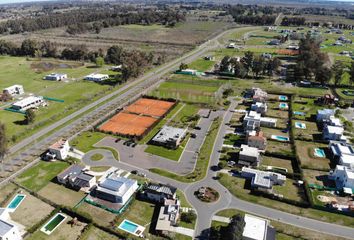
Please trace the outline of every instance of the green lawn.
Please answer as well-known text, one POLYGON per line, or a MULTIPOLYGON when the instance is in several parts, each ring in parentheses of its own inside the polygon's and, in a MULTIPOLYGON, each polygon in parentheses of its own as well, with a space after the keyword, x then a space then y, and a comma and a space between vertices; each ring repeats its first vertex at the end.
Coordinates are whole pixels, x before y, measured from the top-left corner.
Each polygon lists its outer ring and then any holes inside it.
POLYGON ((16 178, 16 182, 17 182, 25 187, 30 189, 36 192, 43 188, 45 186, 61 172, 69 166, 69 164, 65 162, 60 161, 50 162, 41 161, 39 163, 27 170, 16 178))
POLYGON ((284 203, 278 201, 249 194, 251 192, 245 188, 245 179, 233 177, 222 173, 218 175, 220 178, 219 180, 221 184, 229 190, 231 194, 243 200, 255 203, 269 207, 274 208, 278 210, 311 218, 323 221, 347 226, 354 227, 354 222, 352 221, 352 217, 327 212, 309 208, 302 208, 292 205, 284 203))
POLYGON ((46 72, 41 72, 30 66, 33 64, 38 64, 38 60, 28 60, 22 57, 16 57, 0 56, 0 64, 2 67, 0 74, 0 89, 16 84, 23 85, 26 94, 32 93, 38 95, 61 99, 66 102, 62 103, 49 101, 48 106, 36 110, 36 122, 30 125, 25 125, 21 123, 25 117, 21 114, 5 111, 0 111, 0 119, 6 126, 6 131, 12 143, 32 134, 39 129, 44 127, 71 113, 92 101, 102 96, 112 89, 106 85, 101 85, 91 82, 80 80, 65 82, 48 81, 41 79, 47 74, 53 72, 60 72, 67 73, 69 78, 79 78, 98 70, 82 66, 76 62, 62 61, 50 59, 43 59, 42 62, 58 64, 65 64, 76 66, 72 68, 56 69, 52 69, 46 72))
POLYGON ((354 100, 354 96, 352 96, 344 94, 344 90, 345 92, 346 88, 338 88, 334 90, 336 91, 336 92, 340 97, 341 99, 346 100, 354 100))
POLYGON ((215 61, 211 61, 202 59, 198 59, 193 62, 189 64, 188 63, 188 68, 193 69, 204 72, 207 71, 211 70, 213 66, 214 66, 216 62, 215 61))
POLYGON ((96 149, 92 146, 107 136, 106 134, 99 132, 95 132, 87 131, 81 133, 75 138, 70 142, 70 145, 75 148, 85 153, 91 150, 92 150, 96 149))
POLYGON ((188 140, 189 139, 184 139, 184 140, 181 146, 180 146, 176 149, 170 149, 162 146, 150 145, 150 143, 144 151, 153 155, 155 155, 169 159, 174 161, 178 161, 183 152, 185 146, 188 140))
POLYGON ((103 155, 101 154, 95 153, 97 154, 92 155, 91 158, 92 161, 99 161, 103 159, 103 155))

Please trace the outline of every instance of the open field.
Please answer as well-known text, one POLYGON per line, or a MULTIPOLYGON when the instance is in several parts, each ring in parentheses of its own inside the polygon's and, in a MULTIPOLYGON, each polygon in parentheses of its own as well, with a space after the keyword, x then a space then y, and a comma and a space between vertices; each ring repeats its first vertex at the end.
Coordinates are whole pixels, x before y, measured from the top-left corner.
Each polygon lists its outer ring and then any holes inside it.
POLYGON ((316 184, 320 186, 326 186, 328 182, 328 177, 329 173, 328 171, 324 171, 308 169, 303 169, 303 171, 304 179, 310 184, 316 184))
POLYGON ((110 91, 110 86, 98 84, 82 80, 69 80, 68 82, 58 81, 60 82, 43 80, 42 78, 47 74, 55 71, 67 73, 69 78, 76 78, 80 79, 90 73, 97 71, 97 69, 88 68, 89 65, 78 66, 77 62, 60 61, 50 59, 41 61, 44 63, 55 63, 66 67, 61 69, 53 68, 39 73, 38 69, 34 69, 30 66, 38 61, 34 60, 27 61, 26 58, 16 57, 0 56, 0 64, 3 69, 0 73, 0 89, 16 84, 23 85, 26 94, 32 93, 38 95, 65 100, 63 103, 51 101, 48 102, 48 107, 42 107, 36 110, 36 118, 35 123, 31 125, 27 125, 23 123, 24 117, 22 114, 0 110, 0 118, 6 126, 6 131, 10 140, 14 141, 19 140, 19 135, 22 138, 31 134, 35 131, 67 115, 80 108, 89 102, 110 91), (80 90, 85 89, 85 91, 80 90))
POLYGON ((46 234, 39 230, 38 230, 27 239, 32 240, 53 240, 72 239, 76 239, 81 235, 82 231, 86 225, 85 223, 79 222, 78 225, 71 225, 70 222, 73 219, 69 216, 66 220, 59 225, 57 229, 56 229, 49 235, 46 234))
POLYGON ((273 189, 275 192, 284 196, 284 198, 293 200, 299 202, 306 202, 306 199, 303 187, 297 187, 299 186, 295 185, 296 181, 288 178, 287 179, 284 185, 282 186, 274 186, 273 189))
POLYGON ((271 153, 279 154, 289 156, 293 156, 294 154, 292 150, 292 148, 291 144, 287 143, 285 143, 277 141, 269 140, 271 141, 267 141, 266 151, 270 152, 271 153))
POLYGON ((40 190, 38 193, 40 195, 59 205, 63 205, 71 207, 73 207, 81 201, 86 195, 84 192, 80 191, 75 191, 65 187, 65 186, 50 182, 50 183, 40 190))
POLYGON ((285 168, 287 169, 289 173, 293 173, 293 171, 292 164, 290 160, 278 158, 265 156, 262 156, 261 166, 262 165, 277 167, 285 168))
POLYGON ((199 59, 195 61, 189 64, 188 63, 188 68, 193 69, 204 72, 212 70, 212 69, 216 62, 215 61, 211 61, 202 59, 199 59))
POLYGON ((92 226, 83 234, 83 238, 81 239, 88 240, 116 240, 117 238, 117 237, 106 232, 96 227, 92 226))
POLYGON ((106 136, 108 136, 106 134, 99 132, 93 132, 88 131, 80 133, 76 138, 74 138, 70 143, 70 145, 75 148, 85 153, 96 148, 93 147, 93 145, 101 140, 106 136))
POLYGON ((84 212, 82 213, 88 214, 92 217, 93 221, 102 226, 109 227, 117 215, 105 210, 87 203, 85 202, 83 202, 83 203, 79 205, 78 210, 80 212, 84 212))
MULTIPOLYGON (((0 203, 1 203, 7 199, 7 197, 14 193, 15 193, 18 188, 15 184, 10 183, 8 184, 7 184, 0 189, 0 203)), ((0 207, 5 207, 5 204, 4 206, 0 205, 0 207)))
POLYGON ((13 221, 17 222, 23 225, 28 229, 30 228, 39 222, 53 211, 54 209, 53 207, 26 192, 23 193, 27 196, 26 197, 21 203, 15 211, 14 213, 11 213, 11 217, 13 221))
POLYGON ((16 182, 17 182, 25 187, 30 189, 36 192, 40 190, 45 186, 52 180, 60 173, 69 166, 69 164, 65 162, 60 161, 50 162, 41 161, 33 167, 27 170, 20 175, 16 178, 16 182))

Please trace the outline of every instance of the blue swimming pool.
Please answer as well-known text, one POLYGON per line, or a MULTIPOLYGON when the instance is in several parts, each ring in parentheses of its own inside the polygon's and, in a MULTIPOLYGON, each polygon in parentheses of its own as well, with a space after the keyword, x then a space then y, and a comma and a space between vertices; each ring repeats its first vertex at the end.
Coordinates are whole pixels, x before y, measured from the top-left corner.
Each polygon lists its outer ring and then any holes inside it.
POLYGON ((120 224, 119 228, 120 228, 128 232, 135 234, 136 230, 138 229, 138 225, 134 223, 127 220, 125 220, 120 224))
POLYGON ((289 141, 289 138, 287 137, 275 135, 272 135, 271 138, 275 140, 282 141, 289 141))
POLYGON ((14 211, 20 204, 24 199, 27 196, 22 194, 17 194, 8 205, 7 207, 10 211, 14 211))
POLYGON ((306 124, 299 122, 295 122, 295 127, 298 128, 302 129, 306 129, 306 124))
POLYGON ((314 154, 317 158, 318 157, 324 158, 326 156, 324 150, 319 148, 315 148, 314 150, 314 154))
POLYGON ((280 103, 279 106, 279 108, 283 109, 288 108, 288 104, 286 103, 280 103))
POLYGON ((288 97, 283 95, 280 95, 279 98, 279 100, 283 101, 287 101, 288 99, 288 97))
POLYGON ((294 111, 293 113, 296 115, 305 116, 306 114, 304 112, 294 111))

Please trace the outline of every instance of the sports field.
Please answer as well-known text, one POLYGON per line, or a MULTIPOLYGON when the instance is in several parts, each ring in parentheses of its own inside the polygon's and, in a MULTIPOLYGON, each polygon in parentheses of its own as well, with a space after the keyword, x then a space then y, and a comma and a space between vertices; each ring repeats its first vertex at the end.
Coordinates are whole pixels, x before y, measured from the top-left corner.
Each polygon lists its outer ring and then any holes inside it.
POLYGON ((127 112, 146 115, 149 116, 157 117, 161 117, 165 115, 174 104, 174 102, 163 101, 159 100, 145 98, 141 98, 134 103, 127 107, 125 110, 127 112))

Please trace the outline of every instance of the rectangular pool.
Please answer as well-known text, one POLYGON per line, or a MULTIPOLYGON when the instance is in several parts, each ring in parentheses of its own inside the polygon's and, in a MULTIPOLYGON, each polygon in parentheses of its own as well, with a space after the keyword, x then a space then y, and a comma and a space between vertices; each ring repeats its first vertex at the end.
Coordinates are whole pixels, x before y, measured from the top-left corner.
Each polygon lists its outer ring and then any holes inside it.
POLYGON ((48 235, 49 235, 63 222, 64 222, 67 217, 67 216, 64 215, 60 213, 58 213, 48 221, 41 229, 41 231, 48 235))
POLYGON ((7 206, 7 208, 9 211, 10 212, 14 212, 18 207, 24 199, 27 196, 23 194, 17 194, 7 206))
POLYGON ((324 150, 319 148, 315 148, 314 151, 314 155, 317 157, 323 158, 326 157, 324 150))
POLYGON ((280 103, 279 106, 280 109, 288 109, 288 104, 286 103, 280 103))
POLYGON ((294 115, 304 116, 307 115, 303 112, 297 111, 292 112, 294 113, 294 115))
POLYGON ((137 224, 126 219, 124 220, 123 220, 121 224, 120 224, 118 228, 132 234, 136 236, 141 236, 145 229, 145 228, 137 224))
POLYGON ((288 99, 288 97, 283 95, 280 95, 279 98, 279 100, 283 101, 287 101, 288 99))
POLYGON ((273 135, 272 134, 271 139, 284 142, 289 142, 289 138, 287 137, 275 135, 273 135))
POLYGON ((295 127, 301 129, 306 129, 306 124, 299 122, 295 122, 295 127))

